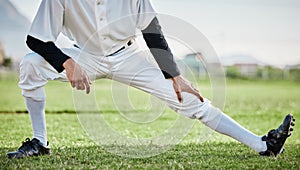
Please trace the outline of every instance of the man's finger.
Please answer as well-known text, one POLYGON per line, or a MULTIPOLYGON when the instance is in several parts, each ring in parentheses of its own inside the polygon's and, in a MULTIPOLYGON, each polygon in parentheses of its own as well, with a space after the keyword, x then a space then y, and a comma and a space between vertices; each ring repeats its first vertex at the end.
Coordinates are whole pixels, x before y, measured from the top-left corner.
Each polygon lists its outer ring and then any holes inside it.
POLYGON ((204 100, 202 96, 198 93, 197 97, 199 98, 201 102, 204 102, 204 100))
POLYGON ((74 88, 76 87, 75 82, 71 81, 70 83, 73 89, 74 88))
POLYGON ((81 90, 82 86, 81 88, 81 83, 80 82, 76 82, 76 86, 75 84, 77 90, 81 90))
POLYGON ((75 84, 77 90, 85 90, 85 85, 83 80, 78 80, 80 81, 76 81, 75 84))
POLYGON ((200 101, 203 102, 204 102, 204 98, 200 95, 200 101))
POLYGON ((91 83, 88 76, 86 76, 84 80, 84 84, 86 89, 86 94, 89 94, 90 92, 90 87, 91 83))
POLYGON ((193 94, 197 96, 197 99, 198 97, 200 101, 203 102, 204 102, 204 101, 203 97, 202 97, 197 89, 193 88, 192 91, 193 94))
POLYGON ((178 99, 181 104, 182 102, 182 98, 181 91, 177 82, 178 81, 174 81, 173 83, 173 87, 177 96, 178 99))
POLYGON ((193 89, 199 93, 199 90, 195 88, 193 89))
POLYGON ((88 83, 84 85, 86 85, 86 94, 89 94, 90 92, 90 85, 88 83))
POLYGON ((188 86, 186 90, 183 90, 194 95, 202 102, 204 102, 204 100, 202 96, 200 95, 199 91, 191 86, 189 86, 189 88, 188 86))
POLYGON ((181 92, 180 91, 176 91, 176 94, 178 99, 180 103, 182 103, 182 99, 181 92))

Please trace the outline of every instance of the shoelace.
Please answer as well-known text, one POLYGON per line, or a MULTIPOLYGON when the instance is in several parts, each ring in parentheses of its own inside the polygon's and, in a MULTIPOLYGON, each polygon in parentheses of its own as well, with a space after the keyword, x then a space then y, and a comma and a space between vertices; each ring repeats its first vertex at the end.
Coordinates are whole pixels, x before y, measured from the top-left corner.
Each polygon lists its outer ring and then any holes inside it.
POLYGON ((22 144, 20 148, 18 150, 24 153, 25 153, 25 150, 29 150, 27 149, 32 148, 32 143, 30 139, 31 138, 26 138, 26 140, 22 142, 22 144))

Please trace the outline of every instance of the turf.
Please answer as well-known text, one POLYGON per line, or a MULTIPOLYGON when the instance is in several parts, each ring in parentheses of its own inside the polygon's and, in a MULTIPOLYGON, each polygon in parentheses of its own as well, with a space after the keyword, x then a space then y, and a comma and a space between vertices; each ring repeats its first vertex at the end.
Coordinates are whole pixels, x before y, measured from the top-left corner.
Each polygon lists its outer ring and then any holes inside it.
MULTIPOLYGON (((296 118, 295 132, 285 145, 286 152, 278 157, 262 157, 247 147, 223 135, 212 133, 208 137, 203 135, 203 126, 197 121, 189 120, 190 124, 194 124, 192 128, 182 141, 166 152, 149 158, 128 158, 116 155, 107 151, 108 146, 103 145, 99 146, 88 137, 78 121, 72 98, 72 91, 67 83, 51 82, 46 86, 47 96, 47 104, 46 111, 48 134, 53 154, 49 156, 36 157, 17 160, 5 158, 5 154, 9 151, 13 150, 20 146, 20 142, 31 135, 31 127, 29 116, 25 113, 26 109, 15 78, 2 78, 0 82, 0 121, 0 133, 1 137, 0 146, 0 161, 1 169, 102 169, 300 169, 300 134, 297 127, 297 120, 300 116, 300 83, 276 81, 270 82, 261 81, 231 80, 227 81, 225 112, 241 124, 255 133, 262 135, 272 128, 276 128, 281 123, 283 116, 287 113, 293 113, 296 118), (208 139, 203 142, 204 137, 208 139)), ((101 80, 94 83, 95 98, 96 98, 102 114, 105 119, 112 124, 112 127, 125 135, 138 135, 146 137, 159 133, 170 125, 179 116, 167 108, 162 118, 153 124, 134 126, 119 115, 114 105, 111 89, 112 83, 106 80, 101 80)), ((129 88, 132 104, 142 115, 147 109, 148 96, 138 91, 129 88)), ((211 96, 210 83, 205 81, 199 84, 202 93, 206 96, 211 96)))

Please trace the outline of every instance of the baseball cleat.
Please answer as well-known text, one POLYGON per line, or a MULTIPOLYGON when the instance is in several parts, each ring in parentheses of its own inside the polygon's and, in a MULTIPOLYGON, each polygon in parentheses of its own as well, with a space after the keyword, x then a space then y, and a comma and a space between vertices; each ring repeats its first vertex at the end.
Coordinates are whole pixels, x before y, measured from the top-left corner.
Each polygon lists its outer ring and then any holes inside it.
MULTIPOLYGON (((23 142, 22 141, 22 145, 17 151, 11 152, 10 151, 7 155, 8 158, 20 158, 33 156, 46 155, 50 155, 51 153, 50 148, 46 147, 43 146, 41 142, 37 139, 35 138, 31 140, 29 138, 25 138, 27 139, 23 142)), ((47 143, 47 147, 49 144, 50 143, 47 143)))
POLYGON ((295 120, 291 114, 288 114, 285 118, 282 123, 276 130, 274 129, 270 130, 267 135, 263 136, 261 140, 266 141, 267 146, 267 150, 263 152, 258 153, 263 156, 275 156, 275 157, 280 154, 283 153, 284 149, 283 146, 287 138, 291 135, 291 131, 293 131, 293 128, 290 126, 294 126, 295 124, 294 122, 295 120))

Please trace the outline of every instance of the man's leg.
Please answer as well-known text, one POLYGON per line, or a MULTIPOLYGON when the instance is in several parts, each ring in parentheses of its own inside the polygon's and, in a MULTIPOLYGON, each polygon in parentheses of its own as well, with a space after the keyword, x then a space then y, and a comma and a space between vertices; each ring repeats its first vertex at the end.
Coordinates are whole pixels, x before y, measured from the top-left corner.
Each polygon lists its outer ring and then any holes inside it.
MULTIPOLYGON (((32 125, 34 143, 38 146, 42 145, 41 149, 46 149, 47 143, 46 122, 44 108, 45 110, 46 96, 44 89, 44 86, 47 84, 48 80, 52 80, 69 81, 66 77, 65 72, 59 73, 47 62, 39 55, 35 53, 30 53, 24 57, 20 65, 20 79, 19 86, 22 90, 22 94, 24 97, 26 105, 28 109, 32 125)), ((104 77, 106 73, 106 65, 101 62, 98 58, 80 52, 79 48, 71 48, 69 49, 62 49, 63 52, 74 59, 88 74, 90 78, 94 79, 98 77, 104 77)), ((27 149, 28 153, 20 150, 23 145, 27 145, 31 146, 32 142, 27 140, 17 151, 8 153, 7 156, 11 158, 18 158, 26 156, 33 156, 30 154, 36 154, 27 149)), ((49 151, 45 151, 46 153, 50 153, 50 149, 49 151)), ((22 147, 25 148, 31 148, 29 147, 22 147)))
POLYGON ((33 133, 33 138, 37 139, 41 142, 43 146, 47 145, 46 125, 44 109, 46 100, 46 95, 44 91, 44 87, 47 83, 49 79, 54 79, 62 76, 57 73, 42 57, 35 53, 30 53, 24 57, 20 65, 20 80, 19 85, 22 90, 22 94, 24 97, 25 101, 30 117, 32 125, 33 133))
POLYGON ((42 57, 35 53, 30 53, 25 56, 21 62, 20 67, 20 76, 19 87, 22 88, 22 93, 24 97, 25 101, 30 117, 32 125, 33 134, 33 138, 31 141, 28 137, 26 140, 18 150, 8 153, 7 156, 9 158, 22 158, 28 156, 38 155, 45 154, 50 154, 50 148, 47 147, 46 123, 44 109, 46 100, 46 96, 44 91, 44 87, 47 83, 48 79, 53 79, 61 77, 42 57))
POLYGON ((198 119, 207 126, 220 133, 227 135, 248 146, 258 152, 263 152, 267 150, 267 145, 265 141, 263 141, 261 137, 254 134, 240 125, 217 108, 211 105, 209 100, 205 99, 203 103, 195 96, 191 94, 183 92, 182 94, 183 98, 183 103, 179 103, 173 88, 173 82, 164 78, 157 66, 148 52, 141 52, 137 51, 136 47, 131 47, 120 54, 110 59, 114 66, 111 68, 115 68, 112 79, 129 85, 144 91, 153 95, 166 102, 168 106, 178 113, 194 119, 198 119))

